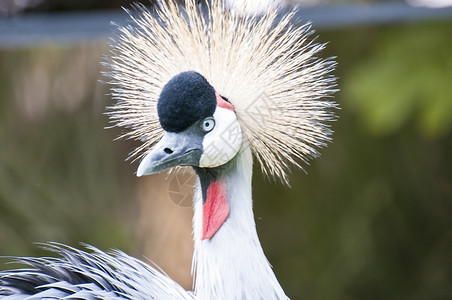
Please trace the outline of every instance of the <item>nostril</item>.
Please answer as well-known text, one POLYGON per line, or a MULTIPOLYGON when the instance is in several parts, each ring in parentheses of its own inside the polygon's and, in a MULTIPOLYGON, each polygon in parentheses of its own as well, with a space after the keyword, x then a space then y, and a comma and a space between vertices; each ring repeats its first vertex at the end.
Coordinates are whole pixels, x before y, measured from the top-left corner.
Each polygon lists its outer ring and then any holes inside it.
POLYGON ((174 151, 169 148, 164 148, 164 152, 168 154, 172 154, 173 152, 174 151))

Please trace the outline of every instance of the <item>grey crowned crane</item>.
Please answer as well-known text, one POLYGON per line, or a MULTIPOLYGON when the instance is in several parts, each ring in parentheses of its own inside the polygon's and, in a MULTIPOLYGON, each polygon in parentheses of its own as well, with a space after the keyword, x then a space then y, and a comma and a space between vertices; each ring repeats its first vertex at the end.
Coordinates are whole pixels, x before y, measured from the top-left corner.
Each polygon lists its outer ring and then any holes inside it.
POLYGON ((119 251, 104 252, 90 246, 85 251, 54 243, 43 245, 60 256, 53 258, 16 258, 31 267, 0 272, 0 299, 287 299, 264 254, 257 235, 252 208, 252 191, 251 186, 253 154, 266 174, 287 183, 287 170, 292 165, 302 168, 301 164, 318 155, 318 150, 329 141, 331 132, 328 122, 334 120, 335 103, 328 100, 335 91, 335 78, 330 74, 336 65, 332 59, 321 59, 316 55, 325 47, 310 40, 312 33, 309 25, 298 27, 290 25, 294 12, 282 16, 271 10, 260 16, 244 16, 232 10, 227 11, 219 0, 207 5, 207 13, 198 6, 195 0, 187 0, 184 9, 171 0, 160 3, 151 11, 139 5, 130 15, 134 24, 119 28, 107 63, 112 95, 116 102, 108 111, 113 124, 130 129, 123 137, 142 140, 143 144, 131 154, 136 158, 142 158, 137 171, 138 176, 153 174, 178 166, 191 166, 198 176, 195 188, 193 229, 194 250, 192 271, 194 278, 193 291, 186 291, 171 279, 154 268, 119 251))

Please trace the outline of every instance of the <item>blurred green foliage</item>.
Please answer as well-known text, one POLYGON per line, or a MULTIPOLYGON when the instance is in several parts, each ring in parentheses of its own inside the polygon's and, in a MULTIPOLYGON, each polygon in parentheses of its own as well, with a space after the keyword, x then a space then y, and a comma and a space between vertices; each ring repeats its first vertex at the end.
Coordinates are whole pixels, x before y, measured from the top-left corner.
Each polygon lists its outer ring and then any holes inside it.
POLYGON ((376 33, 372 42, 372 55, 357 65, 348 77, 348 81, 343 87, 347 106, 360 118, 360 122, 365 126, 371 134, 380 135, 388 135, 398 131, 407 123, 416 126, 423 136, 433 138, 446 136, 450 131, 452 124, 452 97, 450 91, 452 80, 452 58, 451 54, 452 36, 452 29, 451 25, 423 24, 407 26, 400 28, 386 27, 376 33))
MULTIPOLYGON (((288 295, 293 299, 452 299, 452 156, 451 112, 452 22, 354 28, 319 33, 321 41, 330 41, 325 54, 338 56, 339 92, 336 99, 341 107, 339 120, 333 124, 334 142, 307 169, 308 175, 295 169, 291 180, 292 188, 267 182, 256 165, 253 190, 257 225, 264 249, 288 295)), ((129 209, 135 188, 133 176, 134 167, 123 161, 134 145, 124 142, 111 142, 118 132, 101 129, 108 124, 102 109, 108 102, 106 87, 98 84, 101 55, 107 51, 105 45, 85 45, 77 47, 51 47, 25 50, 13 49, 0 51, 0 255, 39 255, 31 242, 52 240, 75 245, 82 240, 102 248, 117 247, 132 253, 137 245, 130 228, 135 215, 129 209)))
POLYGON ((308 176, 298 171, 292 175, 292 188, 267 185, 260 175, 255 178, 254 197, 259 230, 265 250, 288 294, 295 299, 452 299, 452 156, 452 135, 451 131, 452 97, 450 93, 452 69, 452 23, 426 23, 379 27, 368 27, 318 33, 322 41, 329 41, 326 54, 338 56, 339 91, 336 100, 341 106, 340 118, 334 125, 334 141, 308 169, 308 176))

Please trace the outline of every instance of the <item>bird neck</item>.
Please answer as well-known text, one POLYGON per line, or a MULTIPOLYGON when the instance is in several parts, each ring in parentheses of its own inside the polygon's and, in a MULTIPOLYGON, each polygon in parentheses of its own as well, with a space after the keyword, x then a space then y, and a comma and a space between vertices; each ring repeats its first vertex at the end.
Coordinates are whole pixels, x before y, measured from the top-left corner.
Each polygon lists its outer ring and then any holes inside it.
MULTIPOLYGON (((194 230, 194 250, 192 271, 195 277, 194 289, 197 299, 287 299, 271 268, 270 264, 264 254, 257 235, 252 206, 251 184, 252 172, 252 156, 248 146, 244 145, 236 157, 224 166, 212 169, 195 169, 199 180, 195 190, 193 226, 194 230), (211 237, 206 228, 205 211, 204 205, 209 201, 208 197, 222 197, 227 201, 228 207, 227 212, 220 212, 221 216, 226 215, 220 226, 211 237), (212 183, 216 184, 215 190, 219 188, 221 192, 209 193, 212 183)), ((224 199, 216 199, 223 202, 224 199)))

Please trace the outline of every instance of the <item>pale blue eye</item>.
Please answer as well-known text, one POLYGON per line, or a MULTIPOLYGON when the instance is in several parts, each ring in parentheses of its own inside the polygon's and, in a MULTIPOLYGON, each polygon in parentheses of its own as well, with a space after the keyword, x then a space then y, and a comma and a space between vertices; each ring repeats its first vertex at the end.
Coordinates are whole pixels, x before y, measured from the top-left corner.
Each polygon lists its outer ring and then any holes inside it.
POLYGON ((213 117, 209 117, 205 119, 204 119, 201 124, 201 129, 205 132, 210 132, 215 126, 215 121, 213 117))

